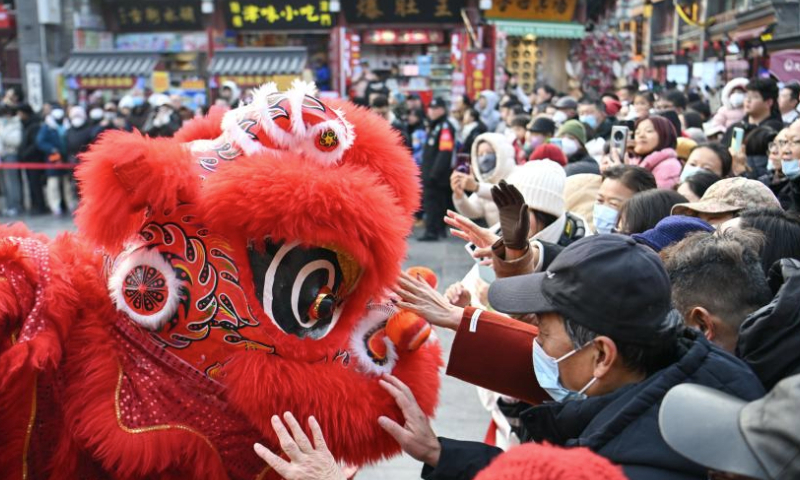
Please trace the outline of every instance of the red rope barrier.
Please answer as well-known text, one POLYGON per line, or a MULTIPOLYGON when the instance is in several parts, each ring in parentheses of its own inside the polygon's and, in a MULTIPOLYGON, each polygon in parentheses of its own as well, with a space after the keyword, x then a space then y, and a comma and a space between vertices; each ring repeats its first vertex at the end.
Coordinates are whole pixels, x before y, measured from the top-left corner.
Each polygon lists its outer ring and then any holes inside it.
POLYGON ((5 169, 33 169, 37 170, 58 169, 74 169, 78 164, 52 163, 0 163, 0 170, 5 169))

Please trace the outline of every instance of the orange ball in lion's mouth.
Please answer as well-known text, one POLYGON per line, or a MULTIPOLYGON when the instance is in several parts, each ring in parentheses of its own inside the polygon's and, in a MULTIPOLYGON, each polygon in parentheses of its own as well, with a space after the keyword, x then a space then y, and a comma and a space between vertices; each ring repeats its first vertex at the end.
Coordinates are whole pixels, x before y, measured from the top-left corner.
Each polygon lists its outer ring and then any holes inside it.
POLYGON ((385 328, 387 335, 394 344, 399 350, 412 351, 417 349, 427 340, 431 333, 431 325, 421 317, 411 312, 402 310, 396 313, 389 319, 385 328))
POLYGON ((415 278, 419 277, 427 283, 433 288, 437 288, 438 283, 438 279, 436 275, 430 268, 421 266, 414 266, 406 270, 407 274, 415 278))

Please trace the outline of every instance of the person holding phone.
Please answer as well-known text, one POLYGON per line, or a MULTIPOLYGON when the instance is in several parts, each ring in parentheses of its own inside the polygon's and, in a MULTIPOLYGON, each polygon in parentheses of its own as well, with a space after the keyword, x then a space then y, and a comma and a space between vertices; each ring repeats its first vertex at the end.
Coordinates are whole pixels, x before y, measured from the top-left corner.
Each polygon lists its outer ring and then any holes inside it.
MULTIPOLYGON (((625 160, 620 162, 639 166, 649 171, 655 176, 658 188, 672 188, 678 183, 682 167, 675 150, 677 143, 677 133, 671 122, 665 118, 658 116, 651 116, 637 121, 635 126, 633 155, 628 154, 625 160)), ((611 153, 616 161, 619 157, 615 149, 611 153)))
POLYGON ((489 226, 499 222, 498 212, 491 198, 491 187, 509 175, 515 166, 515 153, 513 145, 503 134, 488 132, 480 135, 474 141, 470 155, 469 172, 463 172, 456 168, 451 175, 451 186, 453 193, 453 202, 457 211, 471 219, 484 218, 489 226))

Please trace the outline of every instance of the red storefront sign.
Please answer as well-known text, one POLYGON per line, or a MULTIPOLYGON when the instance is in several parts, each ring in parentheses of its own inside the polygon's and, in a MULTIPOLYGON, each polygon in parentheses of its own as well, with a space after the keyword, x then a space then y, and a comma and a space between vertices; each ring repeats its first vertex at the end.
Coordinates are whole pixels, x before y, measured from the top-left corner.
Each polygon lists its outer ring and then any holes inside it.
POLYGON ((491 90, 493 85, 494 63, 494 59, 491 50, 487 49, 481 50, 471 50, 466 53, 465 78, 467 95, 471 98, 477 98, 480 92, 487 89, 491 90))
POLYGON ((75 80, 77 84, 75 88, 82 89, 92 90, 95 89, 128 89, 133 88, 136 84, 136 78, 134 77, 120 76, 122 77, 76 77, 75 80))
POLYGON ((800 50, 784 50, 776 52, 770 54, 770 72, 780 81, 786 83, 800 80, 800 50))

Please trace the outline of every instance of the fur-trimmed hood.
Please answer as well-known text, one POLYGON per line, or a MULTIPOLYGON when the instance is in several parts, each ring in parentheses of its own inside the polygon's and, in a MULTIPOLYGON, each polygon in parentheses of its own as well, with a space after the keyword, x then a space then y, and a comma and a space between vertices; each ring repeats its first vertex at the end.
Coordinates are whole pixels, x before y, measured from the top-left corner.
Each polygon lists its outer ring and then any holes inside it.
POLYGON ((480 135, 476 138, 472 145, 470 154, 472 171, 479 182, 495 184, 504 179, 510 174, 516 164, 515 157, 514 147, 504 134, 488 132, 480 135), (489 143, 496 154, 496 165, 494 169, 484 175, 480 172, 477 153, 479 145, 484 142, 489 143))

